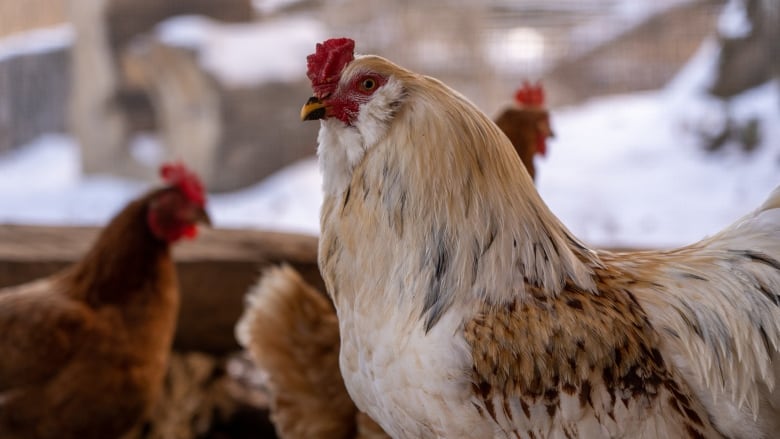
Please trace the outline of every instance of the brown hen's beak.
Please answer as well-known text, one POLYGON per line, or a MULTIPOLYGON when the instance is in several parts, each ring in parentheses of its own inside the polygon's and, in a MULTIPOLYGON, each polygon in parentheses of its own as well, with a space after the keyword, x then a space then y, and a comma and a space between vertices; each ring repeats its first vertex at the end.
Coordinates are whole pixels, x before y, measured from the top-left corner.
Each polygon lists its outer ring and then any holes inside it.
POLYGON ((318 98, 313 96, 308 99, 305 105, 301 109, 300 117, 302 121, 313 120, 317 120, 325 118, 327 110, 325 103, 318 98))
POLYGON ((550 123, 549 123, 549 118, 545 117, 539 121, 537 125, 539 130, 545 137, 550 138, 555 138, 555 134, 550 123))
POLYGON ((210 218, 207 212, 204 207, 198 207, 194 213, 193 222, 202 224, 209 227, 212 227, 212 223, 210 218))

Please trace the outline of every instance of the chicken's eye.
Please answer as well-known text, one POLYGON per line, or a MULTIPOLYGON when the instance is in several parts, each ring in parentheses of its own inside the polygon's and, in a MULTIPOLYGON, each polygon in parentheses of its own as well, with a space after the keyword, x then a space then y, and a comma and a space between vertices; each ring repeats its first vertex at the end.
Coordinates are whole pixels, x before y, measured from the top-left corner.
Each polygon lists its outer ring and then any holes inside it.
POLYGON ((372 91, 376 86, 376 82, 374 79, 370 78, 366 78, 362 80, 360 84, 360 88, 365 92, 372 91))

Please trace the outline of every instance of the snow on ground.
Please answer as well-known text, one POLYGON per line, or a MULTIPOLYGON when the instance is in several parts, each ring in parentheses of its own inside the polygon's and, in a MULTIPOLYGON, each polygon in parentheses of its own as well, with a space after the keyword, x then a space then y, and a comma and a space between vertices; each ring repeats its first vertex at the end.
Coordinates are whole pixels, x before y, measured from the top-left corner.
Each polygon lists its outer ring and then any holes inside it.
MULTIPOLYGON (((150 188, 153 184, 110 176, 81 176, 79 148, 72 138, 64 135, 46 135, 10 154, 0 155, 0 223, 27 224, 61 224, 98 225, 104 223, 130 200, 150 188)), ((314 158, 288 167, 252 187, 236 192, 209 196, 208 203, 213 222, 220 227, 253 227, 316 234, 319 228, 318 211, 322 200, 319 175, 314 158)))
MULTIPOLYGON (((586 241, 598 246, 671 246, 691 242, 714 233, 758 205, 780 181, 780 87, 777 80, 752 90, 732 100, 731 115, 739 121, 754 117, 761 121, 762 145, 751 154, 744 154, 731 144, 716 154, 705 154, 695 133, 719 124, 725 116, 723 103, 704 95, 717 50, 709 42, 665 90, 596 99, 576 107, 558 109, 551 114, 556 137, 550 144, 548 157, 538 161, 538 187, 544 199, 571 230, 586 241)), ((130 199, 148 188, 150 184, 105 176, 81 176, 78 146, 67 136, 46 135, 17 151, 0 156, 0 223, 69 224, 103 224, 130 199)), ((209 204, 215 224, 221 227, 249 227, 311 233, 318 233, 321 180, 315 158, 295 164, 244 190, 211 196, 209 204)))
POLYGON ((67 24, 20 33, 0 39, 0 61, 16 56, 23 55, 31 55, 50 51, 70 46, 75 38, 73 26, 67 24))
POLYGON ((255 227, 315 234, 319 233, 319 208, 322 203, 321 180, 318 166, 315 158, 310 158, 291 165, 249 188, 230 194, 213 196, 210 201, 214 222, 219 225, 223 224, 230 227, 255 227))
POLYGON ((252 0, 252 5, 255 10, 261 14, 265 15, 269 15, 275 13, 299 3, 303 3, 303 0, 252 0))
POLYGON ((0 157, 0 223, 61 224, 103 224, 128 201, 145 187, 144 183, 107 176, 81 177, 79 149, 70 137, 59 135, 45 135, 21 149, 0 157))
MULTIPOLYGON (((538 185, 541 193, 552 209, 577 235, 588 242, 606 245, 649 246, 670 246, 691 242, 712 234, 759 205, 775 186, 780 185, 780 166, 777 143, 780 138, 780 130, 765 125, 765 135, 773 139, 774 148, 765 145, 749 156, 735 150, 716 154, 705 154, 682 124, 669 118, 674 111, 664 93, 649 93, 596 100, 580 107, 554 113, 553 120, 558 140, 551 143, 549 158, 539 164, 538 185)), ((777 84, 769 84, 754 92, 758 95, 751 104, 767 109, 777 108, 777 84)), ((774 121, 780 120, 780 114, 775 110, 774 121)))
POLYGON ((725 37, 734 38, 747 37, 752 30, 752 26, 750 22, 746 8, 746 2, 739 0, 728 0, 718 21, 718 31, 721 36, 725 37))

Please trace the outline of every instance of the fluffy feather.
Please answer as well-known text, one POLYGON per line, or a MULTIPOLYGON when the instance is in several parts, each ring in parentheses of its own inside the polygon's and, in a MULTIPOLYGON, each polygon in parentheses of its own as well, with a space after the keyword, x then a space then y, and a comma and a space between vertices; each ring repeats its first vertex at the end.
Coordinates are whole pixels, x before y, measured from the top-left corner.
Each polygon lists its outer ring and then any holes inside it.
POLYGON ((780 330, 780 211, 780 192, 776 189, 762 206, 716 235, 693 245, 670 252, 627 255, 603 255, 604 260, 645 282, 632 289, 647 312, 655 329, 664 335, 663 343, 673 362, 689 381, 723 433, 732 437, 774 437, 780 430, 777 414, 780 409, 780 397, 776 385, 780 372, 778 357, 780 330))
POLYGON ((272 420, 280 437, 287 439, 323 437, 338 439, 354 437, 356 409, 346 392, 338 367, 338 322, 328 300, 304 281, 290 266, 268 268, 246 297, 246 308, 236 327, 236 336, 240 343, 249 350, 254 361, 261 370, 273 371, 269 375, 269 388, 271 396, 272 420))
POLYGON ((410 72, 377 56, 357 56, 343 68, 338 85, 324 98, 319 153, 325 181, 319 261, 329 294, 336 304, 342 340, 340 362, 348 391, 358 405, 395 437, 614 437, 637 438, 676 437, 777 437, 776 361, 780 316, 780 212, 777 192, 759 210, 714 237, 676 251, 626 254, 597 253, 572 236, 542 201, 504 134, 470 102, 437 80, 410 72), (328 117, 329 109, 358 94, 354 87, 371 74, 381 77, 386 85, 362 92, 358 114, 338 121, 328 117))

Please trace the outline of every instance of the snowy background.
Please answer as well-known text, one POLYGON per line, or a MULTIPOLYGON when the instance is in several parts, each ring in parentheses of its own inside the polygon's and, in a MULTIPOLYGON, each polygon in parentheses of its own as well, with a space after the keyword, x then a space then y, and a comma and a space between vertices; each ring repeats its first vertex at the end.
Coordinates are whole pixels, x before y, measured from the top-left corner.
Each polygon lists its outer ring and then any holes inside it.
MULTIPOLYGON (((780 181, 780 85, 776 80, 749 91, 731 101, 730 114, 737 121, 755 118, 760 122, 760 145, 749 155, 727 145, 716 153, 704 153, 700 134, 723 122, 724 105, 704 92, 712 76, 717 52, 715 41, 707 41, 674 79, 661 90, 593 99, 577 106, 554 108, 550 114, 556 137, 549 142, 548 156, 537 161, 538 189, 551 208, 574 233, 595 246, 666 247, 688 243, 714 233, 758 205, 780 181)), ((78 146, 70 136, 51 133, 0 157, 0 223, 102 225, 126 202, 148 188, 148 183, 107 176, 82 176, 78 146)), ((209 208, 216 227, 271 229, 318 234, 321 177, 314 156, 286 168, 257 184, 239 191, 210 195, 209 208)), ((216 47, 208 64, 240 82, 248 67, 256 70, 260 64, 247 61, 246 52, 229 54, 216 47)), ((0 57, 24 45, 26 50, 37 50, 68 43, 71 34, 64 28, 16 42, 0 41, 0 57)), ((276 74, 303 74, 303 58, 314 46, 301 45, 269 69, 276 74), (301 62, 298 70, 288 62, 292 54, 301 62)), ((160 29, 172 41, 198 40, 208 23, 189 20, 189 34, 174 27, 160 29)), ((305 22, 299 22, 274 28, 260 38, 298 34, 302 27, 316 31, 306 36, 316 41, 321 35, 305 22)), ((732 26, 735 32, 741 31, 738 12, 724 15, 723 26, 732 26)))

